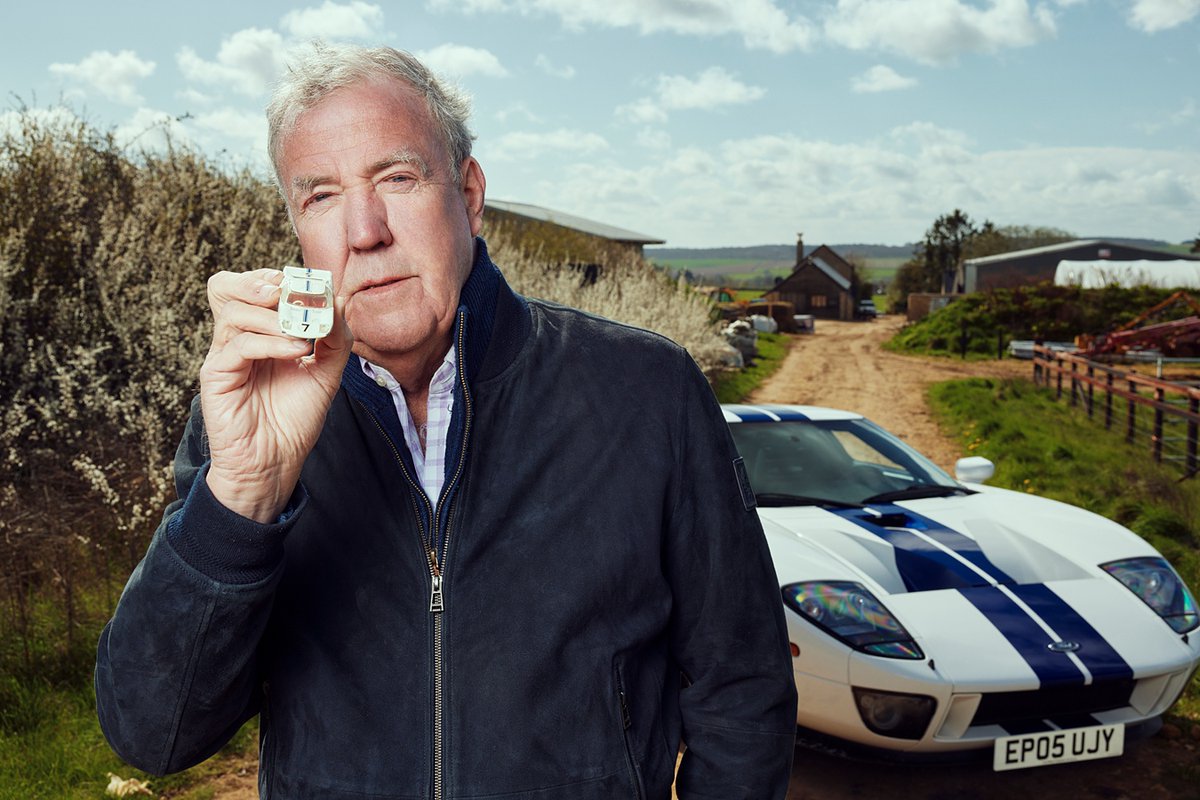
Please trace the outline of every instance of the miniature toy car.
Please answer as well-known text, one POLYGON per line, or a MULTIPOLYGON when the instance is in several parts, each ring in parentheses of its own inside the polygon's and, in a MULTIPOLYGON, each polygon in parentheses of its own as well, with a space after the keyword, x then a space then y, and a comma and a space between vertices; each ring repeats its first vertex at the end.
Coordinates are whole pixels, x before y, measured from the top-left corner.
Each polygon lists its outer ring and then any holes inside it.
POLYGON ((334 311, 332 273, 328 271, 294 266, 285 266, 278 308, 279 328, 284 334, 305 339, 318 339, 328 335, 332 330, 334 311))

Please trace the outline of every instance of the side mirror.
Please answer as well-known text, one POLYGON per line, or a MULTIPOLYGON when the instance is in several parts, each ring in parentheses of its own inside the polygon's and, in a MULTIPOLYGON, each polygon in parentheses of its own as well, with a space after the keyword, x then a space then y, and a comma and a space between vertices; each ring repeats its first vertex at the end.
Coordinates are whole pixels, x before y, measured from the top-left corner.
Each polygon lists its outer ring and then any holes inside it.
POLYGON ((987 458, 975 456, 958 459, 955 464, 955 477, 960 481, 971 483, 984 483, 994 475, 995 465, 987 458))

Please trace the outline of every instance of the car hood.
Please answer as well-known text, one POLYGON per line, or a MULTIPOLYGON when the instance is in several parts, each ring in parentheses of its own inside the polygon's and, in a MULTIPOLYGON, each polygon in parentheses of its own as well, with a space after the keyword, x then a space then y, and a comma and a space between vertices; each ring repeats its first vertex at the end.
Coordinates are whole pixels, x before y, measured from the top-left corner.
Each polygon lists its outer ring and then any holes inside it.
POLYGON ((1127 529, 1099 515, 1053 500, 991 487, 975 486, 976 494, 869 505, 861 509, 829 509, 807 506, 760 508, 781 582, 812 579, 868 580, 889 595, 999 584, 1024 584, 1102 576, 1111 581, 1098 565, 1114 560, 1159 555, 1150 545, 1127 529))
POLYGON ((1159 555, 1154 549, 1130 531, 1102 517, 1068 505, 1020 493, 979 486, 977 494, 869 506, 863 509, 760 508, 780 585, 810 580, 841 580, 862 583, 890 609, 930 657, 930 667, 965 691, 1003 684, 1012 688, 1013 675, 1024 675, 1027 688, 1107 678, 1132 678, 1175 668, 1188 649, 1155 613, 1098 566, 1112 560, 1159 555), (1051 644, 1070 651, 1061 653, 1046 649, 1051 644))

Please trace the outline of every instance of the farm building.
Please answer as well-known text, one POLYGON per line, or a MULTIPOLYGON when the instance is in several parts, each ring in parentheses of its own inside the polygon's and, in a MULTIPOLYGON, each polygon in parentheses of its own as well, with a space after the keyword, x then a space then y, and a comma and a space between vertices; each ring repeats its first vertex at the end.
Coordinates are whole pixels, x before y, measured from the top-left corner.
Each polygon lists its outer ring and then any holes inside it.
POLYGON ((1054 280, 1056 285, 1064 286, 1075 285, 1090 289, 1101 288, 1111 285, 1127 287, 1140 286, 1152 286, 1160 288, 1177 288, 1200 289, 1200 260, 1154 261, 1146 260, 1124 261, 1101 260, 1097 261, 1083 261, 1061 260, 1057 267, 1054 280))
POLYGON ((802 240, 797 241, 797 263, 792 273, 764 295, 768 301, 782 301, 792 303, 797 314, 810 314, 816 317, 831 319, 849 320, 854 318, 856 300, 854 296, 855 275, 853 265, 826 245, 822 245, 804 257, 802 240))
POLYGON ((531 239, 547 259, 580 263, 604 263, 608 254, 629 252, 641 256, 645 245, 663 244, 666 240, 558 211, 530 204, 488 199, 485 203, 485 232, 501 226, 519 244, 531 239))
POLYGON ((1162 261, 1182 259, 1191 260, 1188 256, 1102 240, 1077 240, 1074 241, 966 260, 959 269, 954 286, 958 292, 967 293, 996 288, 1006 288, 1054 280, 1057 267, 1061 260, 1084 261, 1110 260, 1115 261, 1130 261, 1135 260, 1162 261))

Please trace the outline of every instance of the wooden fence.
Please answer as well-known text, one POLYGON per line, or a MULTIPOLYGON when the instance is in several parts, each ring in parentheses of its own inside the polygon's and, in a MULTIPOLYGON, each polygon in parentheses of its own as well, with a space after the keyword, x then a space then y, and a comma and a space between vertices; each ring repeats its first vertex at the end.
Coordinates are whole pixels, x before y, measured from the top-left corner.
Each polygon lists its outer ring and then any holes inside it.
POLYGON ((1070 406, 1083 406, 1090 420, 1102 420, 1106 429, 1122 428, 1129 444, 1146 443, 1156 461, 1178 465, 1184 472, 1184 479, 1194 476, 1200 469, 1198 442, 1200 438, 1200 388, 1148 376, 1052 350, 1042 346, 1034 346, 1033 377, 1035 383, 1053 388, 1057 399, 1068 393, 1070 406))

